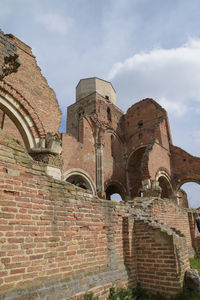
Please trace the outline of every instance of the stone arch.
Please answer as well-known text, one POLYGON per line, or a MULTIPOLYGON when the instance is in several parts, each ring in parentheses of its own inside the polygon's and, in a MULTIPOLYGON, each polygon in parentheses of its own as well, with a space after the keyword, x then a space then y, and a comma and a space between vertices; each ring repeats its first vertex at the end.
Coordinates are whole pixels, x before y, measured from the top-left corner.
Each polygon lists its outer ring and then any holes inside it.
POLYGON ((16 126, 23 139, 25 145, 28 151, 29 151, 38 146, 40 142, 40 139, 45 137, 45 132, 41 122, 38 117, 34 110, 25 98, 9 85, 3 81, 0 81, 0 108, 13 122, 16 126))
POLYGON ((133 198, 139 196, 140 196, 140 190, 142 187, 142 179, 143 181, 142 174, 142 164, 146 148, 146 146, 142 146, 131 152, 127 160, 127 167, 126 167, 128 178, 128 182, 130 193, 131 198, 133 198))
POLYGON ((126 192, 124 187, 119 181, 115 180, 116 181, 111 181, 109 180, 106 184, 105 182, 105 187, 106 199, 109 200, 110 200, 111 195, 115 194, 119 194, 120 195, 122 200, 124 201, 126 196, 126 192))
POLYGON ((81 169, 78 168, 74 168, 69 170, 63 175, 63 178, 64 180, 82 188, 90 190, 94 196, 96 193, 96 187, 91 177, 88 173, 81 169))
POLYGON ((159 170, 158 174, 157 172, 156 181, 160 182, 159 183, 159 187, 160 186, 162 190, 161 193, 161 198, 170 198, 172 196, 173 192, 172 186, 170 181, 170 177, 167 172, 163 170, 159 170))

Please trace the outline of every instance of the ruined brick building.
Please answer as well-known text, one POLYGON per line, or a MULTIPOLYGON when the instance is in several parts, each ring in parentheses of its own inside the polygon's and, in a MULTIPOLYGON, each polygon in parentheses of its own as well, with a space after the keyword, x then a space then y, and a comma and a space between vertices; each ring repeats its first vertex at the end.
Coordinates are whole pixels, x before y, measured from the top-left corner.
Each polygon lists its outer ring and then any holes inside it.
POLYGON ((166 295, 175 295, 183 285, 184 271, 189 268, 188 258, 199 245, 194 229, 194 219, 196 211, 189 209, 186 195, 180 188, 183 183, 190 181, 200 183, 200 158, 192 156, 180 148, 173 145, 166 111, 154 99, 145 99, 135 104, 124 114, 116 105, 116 93, 111 83, 98 78, 81 79, 76 88, 76 101, 67 109, 67 133, 59 133, 61 114, 55 94, 41 73, 30 47, 12 35, 5 35, 0 31, 0 124, 1 128, 0 169, 1 174, 0 189, 1 196, 0 207, 0 255, 0 296, 12 299, 46 299, 47 295, 53 299, 67 299, 76 298, 88 290, 92 291, 103 299, 108 295, 109 288, 113 285, 122 286, 139 284, 153 292, 161 292, 166 295), (123 198, 120 203, 109 200, 116 192, 123 198))

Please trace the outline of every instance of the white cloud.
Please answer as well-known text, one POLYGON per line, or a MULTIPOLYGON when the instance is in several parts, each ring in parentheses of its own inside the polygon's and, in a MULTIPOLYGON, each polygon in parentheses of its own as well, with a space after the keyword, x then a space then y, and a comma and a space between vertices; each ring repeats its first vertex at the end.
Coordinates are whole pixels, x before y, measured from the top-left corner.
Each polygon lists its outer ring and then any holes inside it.
POLYGON ((37 14, 36 21, 36 22, 44 26, 44 27, 47 31, 61 35, 65 35, 69 30, 73 22, 74 21, 70 18, 65 18, 60 15, 61 14, 55 13, 53 13, 49 12, 51 13, 46 13, 38 15, 37 14))
POLYGON ((194 140, 193 142, 198 145, 200 145, 200 130, 198 130, 194 132, 193 131, 192 136, 194 140))
POLYGON ((126 103, 126 107, 143 98, 150 97, 155 99, 169 111, 179 116, 183 116, 188 110, 189 104, 193 102, 200 102, 200 39, 190 39, 187 44, 185 44, 178 48, 166 49, 154 49, 148 53, 142 52, 134 55, 123 62, 119 62, 114 65, 109 74, 108 78, 113 84, 117 91, 119 91, 118 98, 124 103, 126 103))
POLYGON ((185 114, 187 110, 187 106, 183 103, 179 102, 174 102, 171 100, 169 100, 163 97, 162 97, 158 99, 158 103, 159 102, 161 106, 165 108, 167 112, 174 114, 177 116, 181 117, 185 114))

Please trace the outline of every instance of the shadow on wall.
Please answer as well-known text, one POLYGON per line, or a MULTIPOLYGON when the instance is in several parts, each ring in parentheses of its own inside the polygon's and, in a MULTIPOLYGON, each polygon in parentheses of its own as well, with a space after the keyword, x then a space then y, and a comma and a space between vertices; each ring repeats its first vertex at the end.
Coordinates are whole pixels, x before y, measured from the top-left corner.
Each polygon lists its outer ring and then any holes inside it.
POLYGON ((129 217, 123 217, 122 222, 122 227, 123 245, 123 249, 124 263, 127 271, 128 277, 128 285, 134 287, 135 287, 136 283, 136 271, 137 273, 136 266, 136 256, 134 244, 134 222, 133 218, 131 221, 129 217))

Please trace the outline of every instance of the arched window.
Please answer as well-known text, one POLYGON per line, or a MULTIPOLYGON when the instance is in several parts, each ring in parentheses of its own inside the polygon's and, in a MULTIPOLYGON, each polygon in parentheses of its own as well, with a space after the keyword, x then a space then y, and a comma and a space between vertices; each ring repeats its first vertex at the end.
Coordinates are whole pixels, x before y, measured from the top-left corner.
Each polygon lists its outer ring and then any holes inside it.
POLYGON ((110 183, 112 184, 108 185, 105 192, 106 192, 106 199, 109 200, 113 200, 119 202, 123 200, 124 200, 125 196, 125 194, 123 190, 122 186, 118 185, 120 184, 114 183, 110 183))
POLYGON ((83 177, 79 175, 73 175, 69 177, 68 177, 66 181, 67 181, 75 185, 84 189, 86 189, 90 190, 90 186, 88 182, 83 177))
POLYGON ((88 190, 90 190, 94 196, 96 193, 96 188, 94 183, 92 179, 89 174, 87 174, 84 170, 77 168, 73 168, 75 169, 71 169, 64 174, 64 180, 81 188, 88 190))
POLYGON ((112 120, 111 115, 111 111, 109 107, 107 109, 107 118, 110 123, 112 120))
POLYGON ((138 127, 140 130, 143 126, 143 120, 140 120, 138 123, 138 127))
POLYGON ((159 185, 161 188, 162 189, 161 194, 161 198, 170 198, 172 194, 172 190, 169 182, 167 178, 163 176, 160 176, 158 180, 159 184, 159 185))

